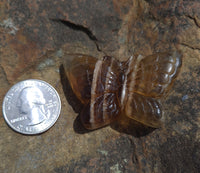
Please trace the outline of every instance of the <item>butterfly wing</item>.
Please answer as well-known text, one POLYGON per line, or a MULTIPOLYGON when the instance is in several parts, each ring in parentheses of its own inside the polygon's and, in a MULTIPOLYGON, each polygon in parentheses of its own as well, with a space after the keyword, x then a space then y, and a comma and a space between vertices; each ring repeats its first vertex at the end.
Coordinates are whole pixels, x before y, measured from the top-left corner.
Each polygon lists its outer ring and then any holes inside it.
POLYGON ((76 95, 79 100, 84 104, 88 103, 91 97, 91 89, 93 74, 96 62, 97 62, 97 59, 93 57, 88 55, 76 54, 69 54, 64 57, 63 64, 65 71, 67 77, 69 81, 73 91, 76 95))
POLYGON ((155 98, 159 98, 167 94, 171 87, 175 78, 180 70, 181 64, 181 56, 182 55, 177 52, 173 52, 175 53, 158 53, 144 58, 140 58, 136 60, 136 66, 137 66, 132 73, 134 73, 134 75, 129 75, 129 78, 127 79, 132 86, 128 86, 129 90, 130 93, 135 92, 142 95, 155 98), (130 77, 134 76, 134 79, 130 77))
POLYGON ((122 96, 123 100, 121 101, 123 105, 123 109, 126 115, 131 118, 144 124, 148 126, 155 127, 155 128, 160 127, 162 120, 162 110, 160 102, 160 98, 168 93, 177 75, 180 70, 181 64, 181 55, 176 52, 172 53, 158 53, 144 58, 140 56, 135 60, 134 59, 130 59, 128 64, 131 68, 126 71, 125 82, 126 87, 124 95, 122 91, 122 96))
POLYGON ((100 128, 110 124, 111 123, 117 118, 120 113, 118 98, 117 99, 116 94, 112 93, 107 93, 107 94, 95 97, 95 98, 94 102, 86 104, 80 116, 82 123, 86 129, 90 129, 91 130, 100 128))
POLYGON ((119 98, 118 96, 121 82, 122 75, 120 67, 118 61, 113 58, 109 57, 104 57, 104 59, 102 60, 97 61, 94 72, 93 77, 91 92, 91 102, 86 105, 82 113, 81 114, 81 120, 86 129, 96 129, 104 126, 109 124, 115 120, 121 112, 119 98))
POLYGON ((148 126, 156 128, 160 127, 162 123, 162 108, 160 103, 159 100, 158 100, 154 98, 148 97, 135 93, 131 93, 127 101, 124 109, 126 116, 148 126))

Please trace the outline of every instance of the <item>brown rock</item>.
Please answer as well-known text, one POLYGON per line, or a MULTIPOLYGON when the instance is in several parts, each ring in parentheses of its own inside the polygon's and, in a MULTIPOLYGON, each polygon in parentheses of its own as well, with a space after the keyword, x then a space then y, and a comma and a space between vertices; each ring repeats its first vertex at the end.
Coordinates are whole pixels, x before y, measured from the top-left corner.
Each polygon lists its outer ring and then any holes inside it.
POLYGON ((21 80, 32 78, 41 79, 53 85, 61 96, 62 106, 60 117, 55 125, 46 133, 36 136, 25 136, 14 132, 6 125, 1 112, 0 121, 0 132, 1 136, 0 143, 0 172, 55 172, 59 173, 66 172, 199 172, 200 152, 200 106, 200 68, 200 29, 200 1, 171 0, 167 1, 159 0, 133 1, 129 0, 121 1, 91 1, 87 0, 63 1, 44 0, 34 1, 11 1, 1 0, 0 5, 0 104, 6 92, 13 84, 21 80), (126 120, 122 118, 122 121, 105 128, 90 132, 83 130, 77 114, 72 108, 73 100, 69 103, 64 94, 59 71, 61 63, 61 58, 65 52, 85 53, 99 58, 105 54, 113 56, 121 60, 127 59, 131 54, 141 54, 145 56, 156 52, 172 50, 176 48, 183 53, 183 65, 179 76, 172 90, 171 94, 167 97, 164 105, 166 121, 162 128, 156 130, 145 127, 133 121, 126 128, 126 120))

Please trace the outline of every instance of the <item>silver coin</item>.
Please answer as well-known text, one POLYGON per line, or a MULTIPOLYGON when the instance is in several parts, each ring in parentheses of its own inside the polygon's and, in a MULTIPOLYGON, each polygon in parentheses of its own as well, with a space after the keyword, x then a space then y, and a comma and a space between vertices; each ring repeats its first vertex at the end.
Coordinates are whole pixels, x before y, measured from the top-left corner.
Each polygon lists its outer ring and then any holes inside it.
POLYGON ((33 135, 35 134, 39 134, 47 130, 52 127, 57 120, 59 116, 61 108, 61 103, 60 98, 58 94, 54 88, 49 84, 43 81, 34 79, 30 79, 28 80, 22 81, 14 85, 7 93, 4 99, 2 109, 4 118, 8 125, 14 130, 20 133, 25 134, 33 135))

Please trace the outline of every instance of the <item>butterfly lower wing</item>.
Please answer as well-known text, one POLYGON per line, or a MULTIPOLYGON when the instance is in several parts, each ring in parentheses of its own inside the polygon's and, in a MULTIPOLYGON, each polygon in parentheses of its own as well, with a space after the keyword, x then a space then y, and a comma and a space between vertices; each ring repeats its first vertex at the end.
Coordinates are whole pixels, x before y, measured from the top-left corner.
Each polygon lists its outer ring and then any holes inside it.
POLYGON ((116 94, 108 93, 106 95, 102 95, 98 97, 96 97, 94 102, 92 103, 88 103, 84 108, 80 115, 82 123, 86 129, 90 129, 91 130, 100 128, 110 124, 111 123, 117 118, 120 113, 118 98, 116 98, 116 94))
POLYGON ((88 55, 76 54, 69 54, 64 57, 63 64, 65 71, 67 77, 69 81, 73 91, 76 95, 79 100, 84 104, 85 104, 90 100, 91 94, 91 87, 93 75, 93 73, 97 59, 93 57, 88 55))
MULTIPOLYGON (((129 92, 135 92, 145 96, 156 98, 159 98, 166 94, 170 89, 173 83, 173 82, 180 70, 181 64, 181 55, 177 52, 173 52, 175 53, 159 53, 143 58, 137 62, 135 62, 139 64, 133 73, 135 73, 135 77, 134 84, 131 88, 130 86, 129 92)), ((130 77, 128 80, 132 80, 130 77)))
POLYGON ((160 127, 162 123, 162 108, 160 103, 159 100, 158 100, 154 98, 144 96, 136 93, 133 93, 129 95, 129 96, 124 109, 126 116, 148 126, 156 128, 160 127))

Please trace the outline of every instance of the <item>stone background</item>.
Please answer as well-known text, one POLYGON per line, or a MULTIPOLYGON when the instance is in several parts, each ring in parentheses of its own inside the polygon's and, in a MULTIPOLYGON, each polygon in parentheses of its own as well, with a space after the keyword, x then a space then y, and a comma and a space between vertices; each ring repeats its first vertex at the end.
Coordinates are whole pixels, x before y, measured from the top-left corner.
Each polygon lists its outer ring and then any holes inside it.
POLYGON ((40 173, 89 172, 128 173, 147 172, 151 173, 170 172, 199 172, 200 167, 200 69, 200 2, 196 0, 187 1, 183 0, 96 0, 63 0, 59 1, 49 0, 38 0, 34 1, 22 0, 0 0, 0 104, 2 105, 3 98, 11 86, 19 81, 32 78, 44 80, 54 86, 60 95, 62 103, 62 111, 56 124, 44 134, 33 136, 27 136, 16 133, 8 127, 0 112, 0 172, 7 173, 35 172, 40 173), (124 119, 110 126, 90 132, 83 130, 80 123, 74 102, 65 96, 60 75, 62 60, 66 52, 75 53, 84 53, 99 57, 105 54, 113 56, 123 61, 133 54, 149 55, 155 52, 170 50, 174 47, 183 53, 183 66, 171 92, 166 99, 164 105, 166 120, 162 128, 156 130, 145 127, 133 121, 127 126, 124 119))

